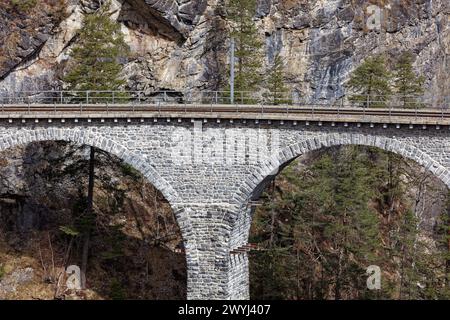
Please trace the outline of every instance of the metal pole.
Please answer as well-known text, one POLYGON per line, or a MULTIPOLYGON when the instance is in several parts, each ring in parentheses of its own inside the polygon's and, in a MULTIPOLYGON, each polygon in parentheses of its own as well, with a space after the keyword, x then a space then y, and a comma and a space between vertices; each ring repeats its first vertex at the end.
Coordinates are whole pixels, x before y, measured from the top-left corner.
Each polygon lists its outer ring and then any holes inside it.
POLYGON ((235 72, 235 43, 234 38, 231 38, 230 66, 230 103, 233 104, 234 104, 234 92, 235 72))

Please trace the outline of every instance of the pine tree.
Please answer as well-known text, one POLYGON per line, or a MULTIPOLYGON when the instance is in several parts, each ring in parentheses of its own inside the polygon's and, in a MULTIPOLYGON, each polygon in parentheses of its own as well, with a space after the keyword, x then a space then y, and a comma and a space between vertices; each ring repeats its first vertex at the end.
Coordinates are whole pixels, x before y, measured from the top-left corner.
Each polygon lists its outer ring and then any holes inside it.
MULTIPOLYGON (((265 289, 265 295, 270 295, 269 291, 274 290, 272 294, 288 299, 318 299, 329 298, 329 292, 333 291, 336 299, 345 298, 351 292, 363 293, 366 298, 371 296, 365 292, 365 267, 378 261, 376 253, 379 247, 379 220, 375 211, 369 207, 370 199, 374 196, 373 185, 375 179, 367 167, 371 165, 370 159, 356 149, 347 147, 335 152, 324 153, 307 171, 299 172, 293 165, 286 168, 282 173, 283 183, 289 186, 288 192, 266 196, 271 208, 267 212, 261 207, 256 216, 259 223, 259 237, 251 240, 259 243, 266 249, 271 242, 270 252, 275 251, 279 254, 255 253, 259 257, 257 266, 251 259, 252 272, 259 271, 258 284, 265 289), (266 275, 267 265, 278 272, 277 277, 266 275), (275 223, 270 221, 274 211, 275 223), (274 241, 269 241, 274 232, 274 241)), ((252 294, 259 298, 261 292, 254 284, 252 294)))
MULTIPOLYGON (((256 11, 256 0, 229 0, 227 10, 227 14, 228 18, 231 22, 231 32, 230 36, 234 39, 236 48, 235 53, 236 62, 235 83, 235 91, 247 92, 243 97, 248 96, 248 92, 252 92, 256 90, 261 84, 263 79, 261 69, 263 64, 263 60, 261 51, 263 44, 259 37, 257 29, 253 20, 254 15, 256 11)), ((238 95, 235 100, 241 99, 238 95)), ((243 103, 248 102, 244 100, 243 103)))
POLYGON ((251 294, 253 298, 304 299, 379 299, 383 298, 422 299, 448 299, 450 293, 448 280, 450 268, 448 214, 446 210, 434 227, 432 242, 421 226, 422 212, 405 198, 413 190, 421 189, 418 183, 424 183, 429 191, 433 184, 416 175, 406 160, 378 149, 346 146, 317 152, 311 161, 300 169, 295 162, 285 168, 278 177, 274 187, 263 195, 263 199, 268 205, 259 206, 255 214, 251 241, 259 244, 264 250, 253 253, 250 260, 251 280, 251 294), (382 285, 380 291, 369 291, 366 286, 367 277, 365 270, 370 265, 378 265, 382 271, 382 285))
POLYGON ((400 97, 403 108, 413 108, 421 105, 417 102, 417 98, 424 92, 423 87, 424 80, 425 80, 423 76, 417 76, 414 72, 412 64, 413 64, 413 57, 410 53, 406 52, 400 56, 395 68, 394 73, 395 77, 395 81, 394 85, 396 92, 400 97))
MULTIPOLYGON (((120 25, 110 19, 109 15, 110 3, 106 2, 94 13, 86 16, 82 27, 79 32, 77 41, 70 54, 71 59, 68 73, 64 79, 70 90, 89 91, 89 96, 77 98, 91 99, 90 103, 101 102, 108 102, 112 99, 126 98, 125 94, 117 94, 113 97, 111 92, 120 89, 126 82, 121 78, 122 66, 119 61, 128 57, 129 49, 124 40, 123 35, 120 30, 120 25)), ((81 218, 85 223, 82 238, 83 238, 81 270, 82 276, 82 287, 86 289, 86 276, 88 261, 91 232, 95 218, 95 213, 93 208, 94 194, 95 162, 95 148, 91 146, 90 151, 87 204, 81 218)))
POLYGON ((369 58, 365 61, 353 72, 347 85, 353 91, 354 95, 350 96, 350 101, 359 104, 361 104, 366 107, 385 107, 388 100, 392 92, 389 82, 391 77, 390 73, 386 68, 386 62, 382 55, 369 58))
POLYGON ((271 104, 275 105, 289 103, 290 101, 287 95, 288 91, 284 82, 284 67, 283 62, 280 56, 276 55, 272 66, 268 70, 267 75, 268 73, 267 80, 267 88, 269 91, 265 96, 271 104))
POLYGON ((124 40, 123 35, 120 30, 120 25, 110 19, 109 14, 110 4, 106 3, 99 9, 95 13, 85 16, 83 26, 79 32, 76 43, 70 54, 71 59, 69 67, 69 71, 63 80, 67 83, 70 90, 92 91, 91 97, 94 98, 93 102, 100 101, 104 102, 104 99, 94 99, 98 97, 110 96, 111 94, 98 93, 94 91, 111 91, 120 89, 126 82, 121 78, 122 66, 120 62, 127 58, 129 53, 129 49, 124 40))
MULTIPOLYGON (((364 267, 373 263, 375 259, 374 253, 379 243, 379 235, 378 218, 373 209, 369 207, 369 201, 374 196, 372 185, 373 178, 367 167, 369 161, 364 153, 360 153, 355 147, 348 147, 340 150, 338 154, 330 158, 332 164, 325 174, 333 177, 331 187, 332 202, 326 213, 329 221, 324 229, 325 238, 332 242, 335 249, 328 254, 329 267, 335 270, 335 276, 334 295, 335 299, 345 298, 345 293, 355 286, 354 280, 362 277, 365 271, 364 267)), ((355 289, 362 290, 364 284, 357 281, 355 289)))

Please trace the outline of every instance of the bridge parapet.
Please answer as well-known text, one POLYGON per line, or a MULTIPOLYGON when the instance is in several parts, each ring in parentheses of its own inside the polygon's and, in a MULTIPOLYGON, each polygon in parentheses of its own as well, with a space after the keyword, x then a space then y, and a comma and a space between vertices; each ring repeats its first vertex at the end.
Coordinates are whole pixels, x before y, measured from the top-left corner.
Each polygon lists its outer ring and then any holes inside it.
POLYGON ((191 92, 183 93, 164 91, 147 94, 143 92, 87 91, 49 91, 47 92, 21 92, 11 96, 0 96, 1 105, 0 118, 7 119, 93 119, 157 119, 161 118, 172 119, 199 119, 256 121, 291 121, 295 126, 298 121, 312 122, 329 123, 333 126, 337 123, 354 123, 410 125, 412 124, 445 126, 450 125, 450 116, 449 99, 439 99, 439 108, 431 108, 436 105, 436 99, 426 99, 421 96, 408 97, 402 102, 397 96, 395 103, 387 104, 382 108, 372 107, 386 101, 386 97, 377 97, 359 102, 347 102, 343 99, 326 103, 314 103, 302 101, 290 94, 274 94, 275 98, 262 94, 257 95, 244 92, 237 92, 235 97, 241 97, 232 105, 229 93, 222 91, 191 92))
POLYGON ((450 101, 450 96, 439 97, 428 95, 361 95, 355 94, 329 100, 308 100, 302 97, 296 92, 272 92, 265 90, 252 92, 248 91, 236 91, 232 98, 230 91, 138 91, 96 91, 92 90, 82 91, 22 91, 11 93, 0 93, 0 104, 4 105, 27 104, 87 105, 94 104, 131 104, 135 105, 144 104, 165 104, 230 105, 306 106, 342 108, 349 107, 380 108, 397 109, 395 108, 412 109, 430 108, 439 109, 448 109, 450 101))

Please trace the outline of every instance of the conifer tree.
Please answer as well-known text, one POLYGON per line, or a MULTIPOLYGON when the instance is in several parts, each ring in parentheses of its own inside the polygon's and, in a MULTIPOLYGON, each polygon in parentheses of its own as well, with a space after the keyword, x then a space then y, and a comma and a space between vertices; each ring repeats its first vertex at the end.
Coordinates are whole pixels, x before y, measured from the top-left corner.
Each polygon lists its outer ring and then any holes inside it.
MULTIPOLYGON (((108 102, 113 99, 111 91, 119 90, 125 83, 121 76, 122 66, 119 60, 126 59, 129 53, 129 49, 125 42, 118 23, 111 20, 109 15, 110 3, 106 2, 95 12, 86 16, 75 45, 70 54, 71 59, 68 72, 64 79, 70 90, 89 91, 90 103, 101 102, 108 102)), ((90 151, 89 164, 88 193, 85 211, 80 218, 84 223, 82 234, 82 259, 81 263, 82 287, 86 289, 86 276, 89 252, 91 230, 95 221, 95 215, 93 207, 94 195, 95 161, 96 149, 91 146, 90 151)), ((124 94, 118 93, 115 98, 125 98, 124 94)), ((78 97, 85 99, 83 92, 83 96, 78 97)))
POLYGON ((268 70, 267 75, 267 89, 270 91, 266 94, 266 98, 267 98, 271 104, 276 105, 290 102, 287 96, 288 90, 284 82, 284 67, 283 62, 280 56, 276 55, 272 66, 268 70))
MULTIPOLYGON (((120 62, 126 59, 129 53, 129 49, 120 30, 120 25, 110 19, 109 12, 110 5, 109 2, 100 7, 95 13, 86 15, 84 21, 83 25, 78 35, 76 43, 70 54, 69 71, 63 80, 67 83, 70 90, 91 91, 110 91, 120 89, 126 82, 121 78, 122 66, 120 62)), ((104 95, 93 92, 91 97, 102 96, 104 95)))
MULTIPOLYGON (((263 79, 261 69, 263 64, 263 60, 261 51, 263 44, 259 37, 257 29, 253 20, 256 10, 256 0, 228 0, 227 15, 231 23, 231 30, 230 37, 234 39, 236 48, 235 53, 236 62, 235 85, 235 91, 244 91, 251 92, 257 89, 261 84, 263 79)), ((235 98, 240 99, 239 96, 235 98)))
POLYGON ((418 97, 424 92, 423 88, 424 78, 423 76, 417 76, 414 72, 412 64, 413 64, 413 57, 410 53, 406 52, 401 55, 396 65, 394 72, 395 80, 394 85, 396 93, 400 96, 400 100, 403 108, 412 108, 416 107, 420 105, 417 101, 418 97))
POLYGON ((391 77, 390 73, 386 68, 386 63, 383 56, 379 55, 379 56, 369 58, 365 61, 353 72, 347 85, 353 92, 354 94, 349 97, 351 101, 367 107, 385 107, 388 100, 392 92, 389 82, 391 77))
POLYGON ((347 291, 356 289, 363 293, 365 286, 365 267, 375 262, 377 258, 375 254, 379 245, 379 220, 375 211, 368 206, 374 194, 372 184, 375 179, 367 168, 372 163, 364 154, 360 155, 355 148, 348 148, 335 154, 325 154, 305 172, 299 172, 291 166, 287 167, 283 173, 284 181, 290 187, 289 192, 278 195, 266 195, 271 204, 270 211, 258 214, 258 222, 262 236, 252 240, 271 250, 256 253, 258 264, 251 263, 251 269, 258 279, 252 287, 252 292, 257 295, 263 287, 266 295, 279 295, 282 291, 285 298, 299 298, 318 299, 325 298, 332 288, 336 299, 344 298, 347 291), (268 264, 271 270, 277 270, 277 276, 271 276, 266 273, 268 264), (269 228, 275 236, 268 234, 264 226, 275 226, 269 228), (322 276, 317 277, 317 270, 321 270, 322 276), (275 220, 271 217, 275 211, 275 220))
POLYGON ((258 207, 255 214, 251 242, 258 243, 264 250, 253 252, 250 257, 251 293, 253 298, 310 299, 381 299, 440 299, 449 297, 448 272, 449 250, 449 231, 446 213, 435 223, 432 242, 423 232, 421 225, 423 213, 403 198, 410 190, 421 189, 416 183, 425 183, 427 191, 432 186, 422 178, 411 176, 411 169, 405 160, 399 161, 391 155, 373 148, 346 146, 318 152, 309 163, 304 163, 300 169, 294 162, 283 170, 273 188, 263 196, 265 205, 258 207), (381 290, 373 291, 367 289, 366 268, 370 265, 380 266, 382 273, 381 290))

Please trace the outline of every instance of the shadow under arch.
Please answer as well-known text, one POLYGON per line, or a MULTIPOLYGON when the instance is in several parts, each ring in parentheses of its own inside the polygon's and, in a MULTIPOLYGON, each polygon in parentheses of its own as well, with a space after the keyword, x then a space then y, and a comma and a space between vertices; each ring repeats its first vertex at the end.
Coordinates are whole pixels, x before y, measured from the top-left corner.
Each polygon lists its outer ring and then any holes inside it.
POLYGON ((302 140, 286 147, 271 156, 261 163, 243 182, 239 189, 238 198, 242 201, 238 205, 241 209, 234 212, 232 231, 237 236, 238 234, 246 234, 245 238, 240 237, 237 243, 242 244, 247 243, 252 217, 251 210, 248 210, 248 203, 253 200, 257 200, 260 196, 269 182, 280 173, 283 168, 300 156, 312 151, 318 150, 324 148, 342 145, 356 145, 374 147, 400 155, 417 163, 432 173, 448 187, 450 188, 450 171, 423 151, 415 146, 406 144, 393 138, 381 136, 350 133, 333 133, 319 137, 302 140), (250 215, 241 213, 250 211, 250 215))
MULTIPOLYGON (((0 138, 0 152, 4 151, 11 148, 28 144, 33 142, 54 141, 62 141, 75 143, 94 147, 106 152, 113 154, 138 171, 159 191, 168 202, 175 215, 177 223, 180 229, 182 236, 187 258, 189 249, 196 248, 196 244, 191 242, 194 240, 188 235, 192 234, 192 225, 188 216, 185 210, 181 210, 178 206, 174 205, 178 197, 177 193, 169 183, 157 172, 148 159, 146 159, 111 139, 106 138, 102 135, 92 131, 76 129, 60 128, 40 128, 20 131, 15 134, 11 134, 4 137, 0 138)), ((189 279, 190 264, 197 264, 196 256, 194 253, 187 261, 188 280, 189 279)))

